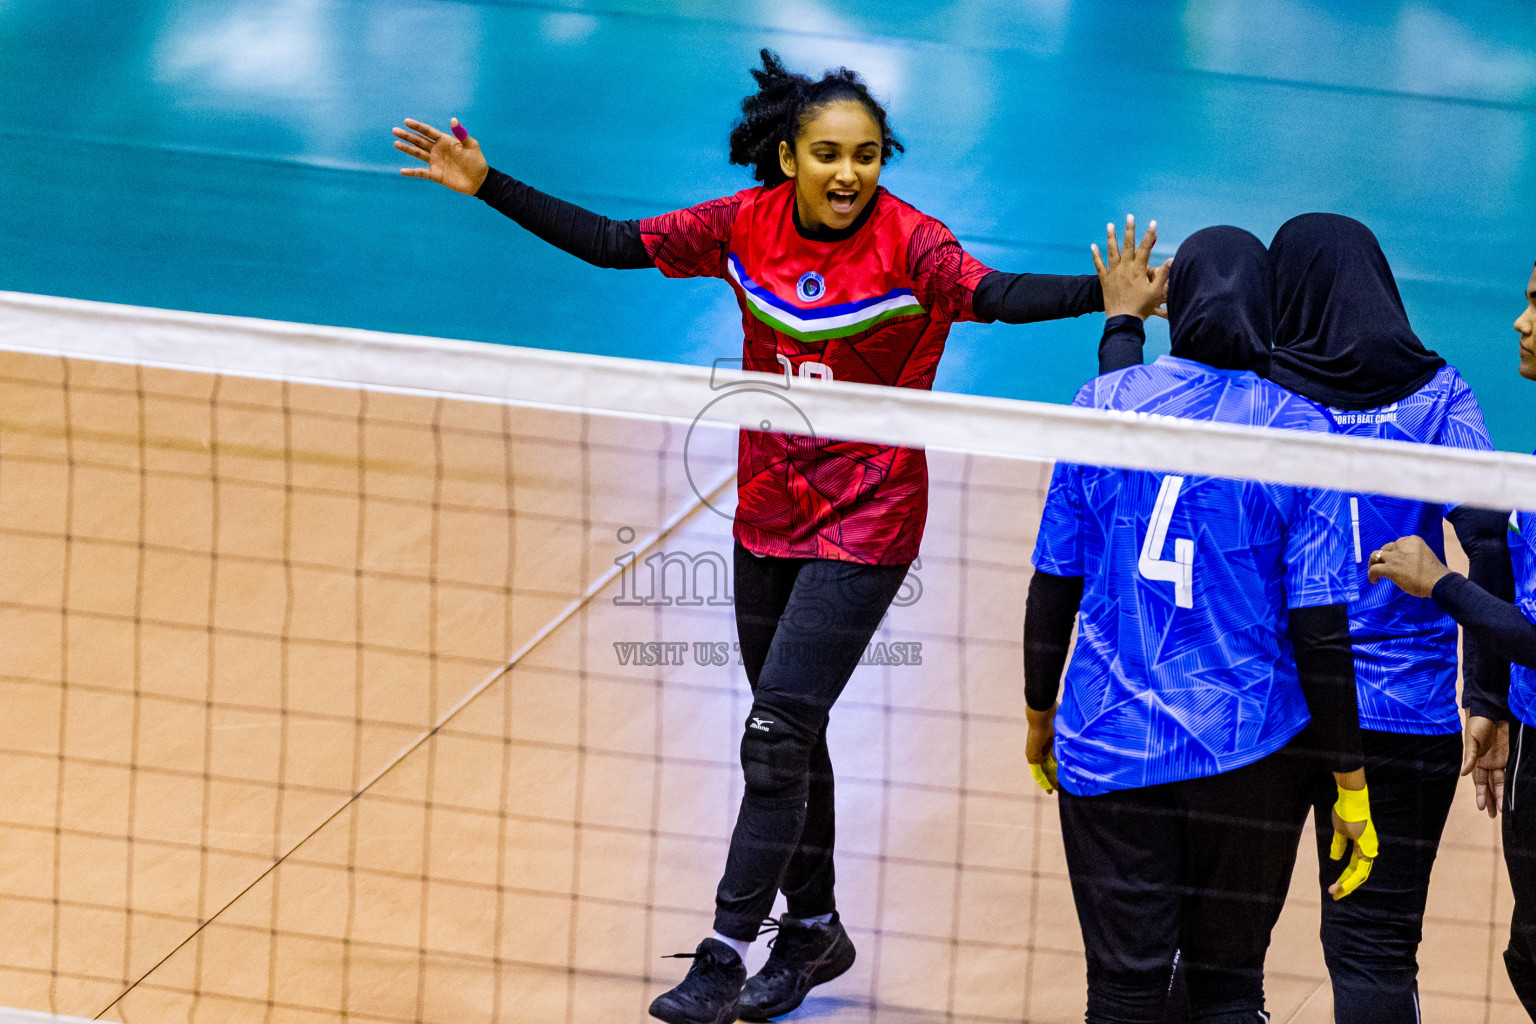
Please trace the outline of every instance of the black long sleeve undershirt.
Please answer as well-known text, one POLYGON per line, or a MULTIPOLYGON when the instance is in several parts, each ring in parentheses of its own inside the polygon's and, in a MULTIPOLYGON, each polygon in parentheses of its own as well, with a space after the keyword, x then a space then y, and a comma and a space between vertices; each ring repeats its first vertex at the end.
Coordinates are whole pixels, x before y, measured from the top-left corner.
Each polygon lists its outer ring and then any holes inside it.
POLYGON ((1107 318, 1099 345, 1099 375, 1142 364, 1144 359, 1145 330, 1143 320, 1135 315, 1122 314, 1107 318))
POLYGON ((544 193, 492 168, 475 196, 543 240, 595 266, 611 269, 642 269, 654 267, 641 239, 638 220, 613 220, 544 193))
MULTIPOLYGON (((1333 772, 1348 772, 1364 764, 1359 725, 1358 699, 1347 610, 1343 603, 1290 610, 1288 624, 1302 689, 1311 717, 1307 746, 1319 755, 1333 772)), ((1031 710, 1044 711, 1055 705, 1070 645, 1072 628, 1082 600, 1083 578, 1060 576, 1036 570, 1028 588, 1023 636, 1026 703, 1031 710)))
POLYGON ((1068 657, 1072 630, 1084 590, 1084 578, 1061 576, 1035 570, 1027 592, 1023 639, 1026 705, 1032 710, 1043 711, 1053 707, 1058 697, 1061 677, 1068 657))
MULTIPOLYGON (((1449 573, 1437 582, 1431 593, 1433 600, 1465 629, 1467 636, 1477 635, 1494 656, 1528 667, 1536 667, 1536 626, 1512 602, 1496 596, 1478 584, 1457 573, 1449 573)), ((1508 675, 1494 672, 1475 682, 1468 678, 1464 692, 1464 702, 1470 714, 1501 720, 1507 718, 1508 675), (1475 684, 1478 692, 1471 693, 1475 684)))
POLYGON ((1438 605, 1466 628, 1478 630, 1484 634, 1497 654, 1523 666, 1536 667, 1536 624, 1526 618, 1513 603, 1499 599, 1461 574, 1449 573, 1436 584, 1431 595, 1438 605))
MULTIPOLYGON (((1514 580, 1508 545, 1508 514, 1504 512, 1463 506, 1453 510, 1447 515, 1468 558, 1469 565, 1467 579, 1492 598, 1507 603, 1513 610, 1514 580)), ((1501 720, 1507 716, 1506 700, 1509 683, 1509 657, 1501 652, 1486 630, 1474 627, 1464 628, 1462 650, 1463 704, 1471 715, 1501 720)))
POLYGON ((1352 771, 1364 765, 1359 721, 1358 696, 1347 606, 1340 604, 1291 609, 1288 622, 1300 683, 1311 717, 1307 743, 1326 763, 1330 771, 1340 773, 1352 771))
POLYGON ((972 308, 977 319, 986 322, 997 321, 1013 324, 1031 323, 1079 316, 1103 310, 1102 287, 1096 275, 1054 275, 993 271, 982 278, 975 290, 972 308))
MULTIPOLYGON (((475 196, 543 240, 595 266, 612 269, 646 269, 654 266, 643 244, 638 220, 613 220, 544 193, 492 168, 475 196)), ((1016 274, 994 271, 983 277, 975 291, 972 308, 978 320, 1019 324, 1072 317, 1103 310, 1102 290, 1096 275, 1016 274)))

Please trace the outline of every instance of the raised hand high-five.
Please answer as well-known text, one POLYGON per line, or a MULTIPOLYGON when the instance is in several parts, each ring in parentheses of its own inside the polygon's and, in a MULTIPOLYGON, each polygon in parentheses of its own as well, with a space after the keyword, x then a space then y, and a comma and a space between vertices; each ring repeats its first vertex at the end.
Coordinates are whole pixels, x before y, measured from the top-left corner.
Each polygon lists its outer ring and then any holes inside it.
POLYGON ((1106 315, 1111 316, 1127 314, 1137 316, 1144 320, 1150 316, 1166 316, 1165 304, 1172 258, 1157 267, 1150 267, 1151 253, 1157 238, 1156 220, 1151 222, 1141 242, 1137 243, 1134 216, 1127 215, 1124 244, 1120 244, 1113 223, 1106 225, 1106 254, 1102 258, 1096 244, 1090 247, 1097 272, 1103 289, 1106 315))
POLYGON ((464 131, 457 118, 451 118, 450 127, 458 130, 451 134, 446 134, 425 123, 406 117, 405 128, 394 127, 395 148, 427 164, 427 168, 411 167, 399 169, 402 175, 432 180, 462 194, 473 195, 479 190, 490 169, 476 140, 464 131))

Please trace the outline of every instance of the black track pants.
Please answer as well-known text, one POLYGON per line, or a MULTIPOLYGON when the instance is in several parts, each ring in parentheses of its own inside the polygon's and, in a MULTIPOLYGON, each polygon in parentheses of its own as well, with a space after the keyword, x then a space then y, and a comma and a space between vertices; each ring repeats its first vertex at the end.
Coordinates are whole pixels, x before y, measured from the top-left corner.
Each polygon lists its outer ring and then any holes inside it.
POLYGON ((1307 780, 1312 770, 1286 749, 1248 766, 1215 776, 1084 797, 1058 791, 1066 858, 1086 951, 1088 974, 1087 1024, 1155 1024, 1163 1020, 1176 949, 1180 954, 1192 1021, 1255 1024, 1263 1020, 1263 968, 1272 930, 1284 903, 1309 805, 1307 780))
POLYGON ((902 584, 908 565, 882 566, 827 560, 790 559, 754 556, 738 543, 735 549, 735 605, 742 657, 755 700, 744 725, 741 751, 745 788, 717 898, 714 930, 737 940, 752 941, 781 889, 793 917, 813 917, 834 910, 834 773, 825 741, 829 713, 902 584))
POLYGON ((1510 724, 1510 755, 1506 780, 1502 832, 1505 858, 1514 898, 1509 944, 1504 956, 1508 976, 1527 1013, 1536 1021, 1536 729, 1515 720, 1510 724))
POLYGON ((1431 871, 1457 785, 1462 744, 1458 734, 1421 736, 1361 730, 1372 816, 1380 839, 1380 854, 1367 881, 1345 899, 1333 900, 1325 890, 1336 881, 1347 861, 1331 861, 1329 852, 1333 834, 1331 811, 1337 793, 1331 777, 1320 771, 1314 813, 1322 902, 1321 938, 1334 994, 1334 1017, 1337 1024, 1415 1024, 1419 1020, 1417 990, 1417 956, 1431 871))

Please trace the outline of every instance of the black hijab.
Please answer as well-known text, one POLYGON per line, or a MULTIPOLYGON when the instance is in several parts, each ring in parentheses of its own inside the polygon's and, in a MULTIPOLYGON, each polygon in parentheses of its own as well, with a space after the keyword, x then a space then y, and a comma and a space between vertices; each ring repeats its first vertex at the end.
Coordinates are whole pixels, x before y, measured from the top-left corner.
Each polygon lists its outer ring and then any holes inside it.
POLYGON ((1262 242, 1250 233, 1237 227, 1217 226, 1194 232, 1178 248, 1170 274, 1167 307, 1169 313, 1172 355, 1197 361, 1220 369, 1252 370, 1263 376, 1269 369, 1273 323, 1272 300, 1273 288, 1270 261, 1262 242))
POLYGON ((1288 389, 1329 406, 1352 410, 1372 409, 1395 402, 1421 389, 1446 362, 1424 347, 1412 330, 1391 271, 1374 234, 1363 223, 1337 214, 1311 213, 1293 218, 1280 227, 1269 248, 1275 274, 1275 348, 1270 378, 1288 389))

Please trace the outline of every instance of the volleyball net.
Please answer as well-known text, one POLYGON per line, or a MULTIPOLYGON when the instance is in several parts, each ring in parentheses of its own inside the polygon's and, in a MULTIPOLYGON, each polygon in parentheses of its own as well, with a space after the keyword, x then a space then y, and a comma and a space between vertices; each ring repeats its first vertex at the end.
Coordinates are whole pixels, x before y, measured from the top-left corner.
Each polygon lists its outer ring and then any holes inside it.
MULTIPOLYGON (((713 892, 740 796, 739 731, 750 701, 736 650, 729 573, 737 426, 927 446, 932 488, 923 552, 833 715, 828 737, 837 769, 839 906, 860 953, 852 972, 801 1010, 834 1021, 1078 1021, 1084 1004, 1082 953, 1052 801, 1033 786, 1024 760, 1020 628, 1040 507, 1054 459, 1352 489, 1495 507, 1536 507, 1536 459, 1167 420, 1134 419, 1054 406, 744 373, 729 359, 698 368, 0 293, 0 780, 0 1005, 112 1021, 634 1021, 682 972, 662 955, 690 949, 711 927, 713 892)), ((1493 825, 1459 793, 1432 883, 1420 983, 1425 1016, 1471 1022, 1518 1012, 1498 958, 1510 905, 1493 825)), ((1271 953, 1268 992, 1274 1019, 1331 1019, 1317 935, 1316 872, 1308 839, 1271 953)))

